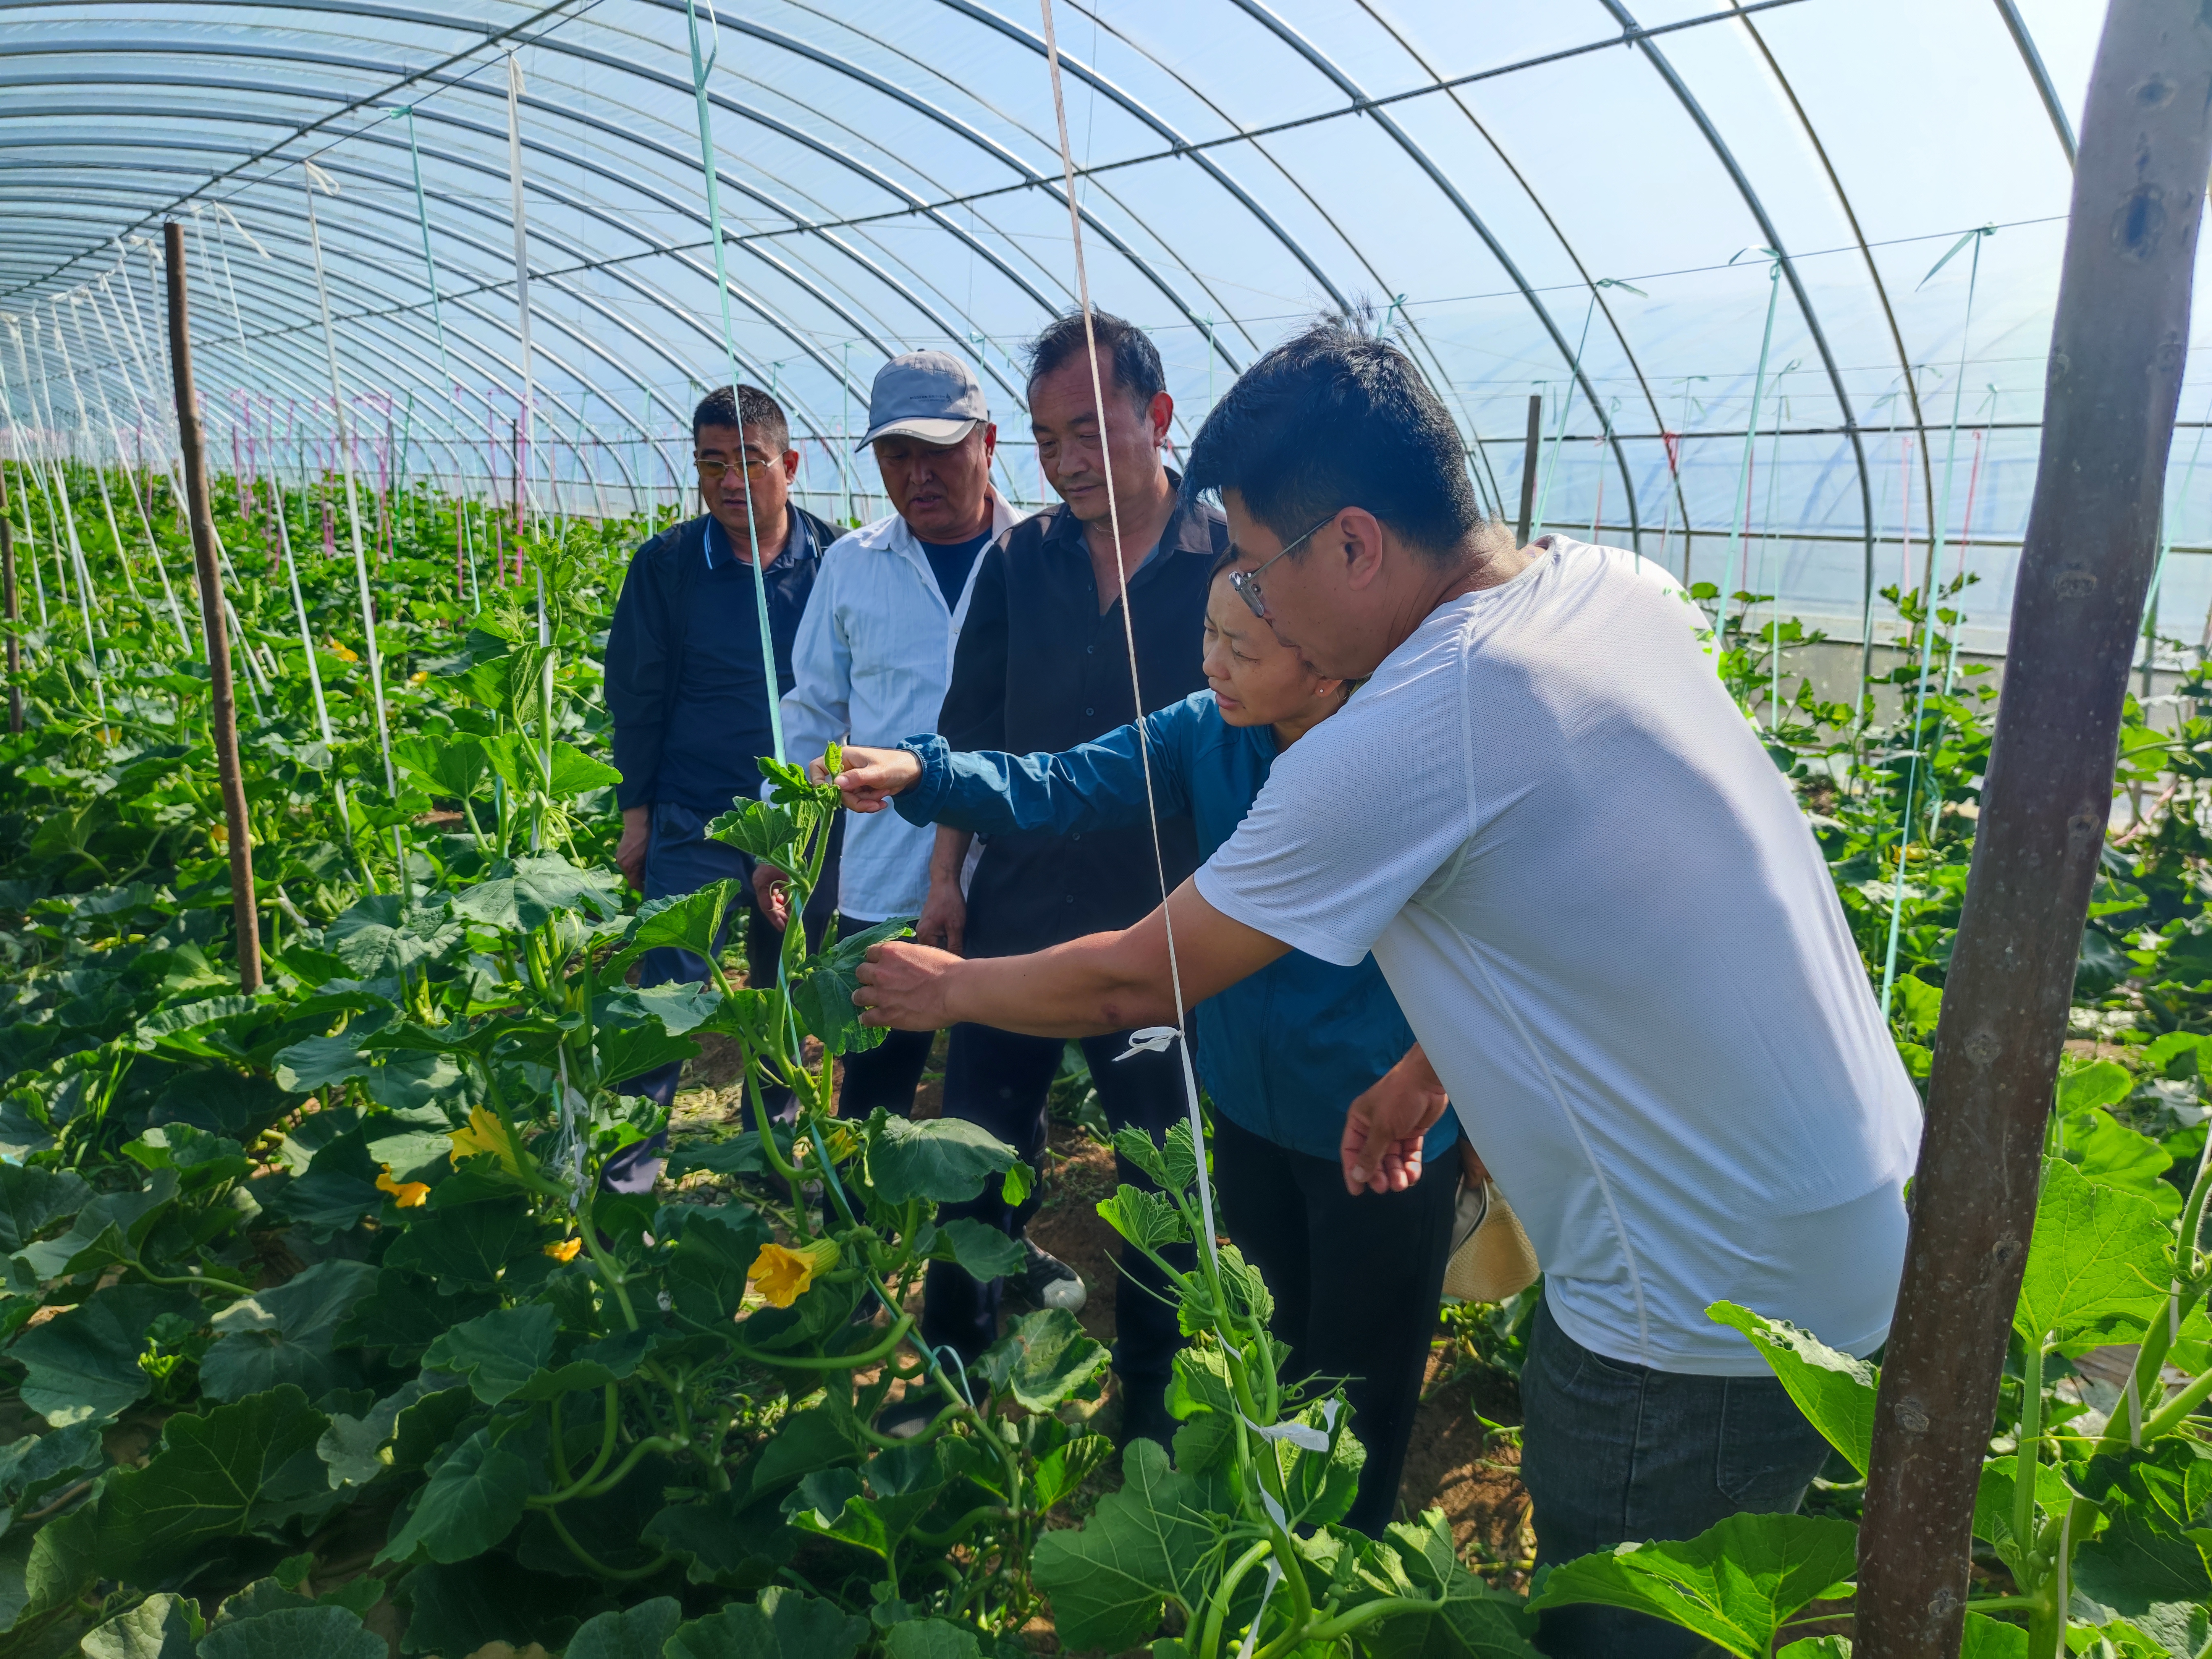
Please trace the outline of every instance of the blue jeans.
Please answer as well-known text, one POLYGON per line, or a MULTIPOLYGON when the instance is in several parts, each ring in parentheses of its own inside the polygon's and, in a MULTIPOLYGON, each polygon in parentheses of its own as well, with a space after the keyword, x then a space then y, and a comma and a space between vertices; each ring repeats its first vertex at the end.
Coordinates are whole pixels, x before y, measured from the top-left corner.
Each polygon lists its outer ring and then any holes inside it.
MULTIPOLYGON (((1520 1388, 1524 1417, 1522 1478, 1532 1498, 1539 1568, 1632 1541, 1690 1539, 1735 1512, 1794 1512, 1826 1457, 1829 1447, 1772 1376, 1711 1376, 1667 1372, 1595 1354, 1567 1336, 1543 1304, 1534 1316, 1520 1388)), ((1545 1611, 1535 1644, 1552 1659, 1684 1659, 1721 1652, 1688 1631, 1643 1614, 1595 1605, 1545 1611)))

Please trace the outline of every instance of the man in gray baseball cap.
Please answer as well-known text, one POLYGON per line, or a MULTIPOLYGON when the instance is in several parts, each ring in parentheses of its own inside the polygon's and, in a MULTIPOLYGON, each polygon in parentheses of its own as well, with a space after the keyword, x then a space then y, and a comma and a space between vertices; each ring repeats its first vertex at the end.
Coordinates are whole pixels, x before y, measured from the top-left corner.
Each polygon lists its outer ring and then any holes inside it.
POLYGON ((967 365, 947 353, 926 349, 894 357, 878 373, 872 388, 868 428, 855 447, 864 448, 890 438, 907 438, 933 447, 954 447, 977 428, 990 423, 982 388, 967 365))

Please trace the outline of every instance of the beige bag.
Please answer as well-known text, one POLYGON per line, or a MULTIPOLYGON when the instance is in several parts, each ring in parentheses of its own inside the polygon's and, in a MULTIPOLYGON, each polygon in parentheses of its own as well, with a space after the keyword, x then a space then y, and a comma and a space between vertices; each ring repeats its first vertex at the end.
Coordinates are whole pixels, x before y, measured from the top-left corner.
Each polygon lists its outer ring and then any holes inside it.
POLYGON ((1540 1276, 1540 1266, 1526 1232, 1494 1183, 1485 1183, 1480 1189, 1462 1184, 1458 1195, 1452 1248, 1442 1287, 1444 1295, 1474 1302, 1502 1302, 1527 1288, 1540 1276))

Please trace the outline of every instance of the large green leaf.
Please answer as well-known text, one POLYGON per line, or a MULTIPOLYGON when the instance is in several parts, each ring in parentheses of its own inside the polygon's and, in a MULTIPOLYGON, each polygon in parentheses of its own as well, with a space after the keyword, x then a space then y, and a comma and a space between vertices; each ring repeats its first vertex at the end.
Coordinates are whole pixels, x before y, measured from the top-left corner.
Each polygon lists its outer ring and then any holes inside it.
POLYGON ((441 738, 410 737, 392 744, 392 759, 401 769, 427 781, 441 794, 464 801, 471 800, 493 774, 481 740, 464 734, 441 738))
POLYGON ((928 1253, 932 1259, 952 1261, 976 1279, 986 1281, 1019 1272, 1027 1258, 1021 1244, 998 1226, 971 1218, 957 1218, 945 1224, 939 1230, 938 1243, 928 1253))
POLYGON ((2126 1618, 2140 1617, 2158 1604, 2212 1602, 2212 1452, 2176 1437, 2130 1459, 2101 1501, 2110 1524, 2076 1549, 2073 1581, 2077 1590, 2126 1618))
POLYGON ((1386 1542, 1398 1572, 1368 1575, 1371 1588, 1379 1593, 1403 1595, 1407 1587, 1434 1601, 1433 1610, 1386 1619, 1370 1627, 1364 1650, 1373 1659, 1534 1659, 1527 1638, 1535 1623, 1516 1600, 1493 1590, 1460 1564, 1449 1526, 1441 1510, 1425 1510, 1418 1523, 1393 1522, 1386 1529, 1386 1542))
POLYGON ((1727 1517, 1692 1540, 1647 1543, 1572 1559, 1553 1569, 1529 1609, 1592 1603, 1648 1613, 1691 1630, 1741 1659, 1768 1659, 1778 1631, 1804 1607, 1854 1574, 1857 1530, 1850 1522, 1794 1515, 1741 1514, 1727 1517))
POLYGON ((159 1450, 144 1468, 120 1469, 111 1478, 100 1506, 97 1553, 102 1575, 141 1583, 160 1580, 210 1542, 241 1534, 329 1502, 331 1494, 315 1445, 329 1423, 295 1386, 286 1385, 198 1415, 180 1413, 167 1419, 159 1450))
POLYGON ((645 901, 633 921, 614 965, 633 959, 652 948, 677 947, 703 957, 714 957, 730 906, 737 896, 739 884, 732 878, 710 883, 690 893, 645 901))
POLYGON ((1073 1314, 1064 1309, 1048 1308, 1030 1312, 1016 1322, 1003 1338, 983 1353, 971 1369, 988 1381, 994 1392, 1010 1393, 1028 1412, 1051 1413, 1091 1383, 1107 1367, 1110 1357, 1106 1348, 1085 1333, 1073 1314))
POLYGON ((894 918, 838 940, 831 949, 808 960, 789 989, 790 1004, 805 1030, 821 1041, 830 1054, 866 1051, 881 1042, 884 1035, 883 1028, 864 1026, 852 997, 859 986, 858 969, 870 948, 888 940, 910 935, 912 918, 894 918))
POLYGON ((0 1449, 0 1528, 4 1530, 9 1513, 35 1509, 43 1497, 107 1467, 100 1431, 90 1422, 82 1422, 40 1436, 27 1437, 0 1449))
POLYGON ((687 1562, 687 1577, 692 1583, 720 1584, 737 1589, 757 1589, 775 1580, 779 1570, 793 1557, 800 1535, 787 1523, 775 1501, 747 1502, 742 1491, 712 1495, 704 1501, 673 1504, 663 1509, 643 1529, 644 1540, 687 1562))
POLYGON ((1156 1250, 1167 1244, 1189 1241, 1190 1230, 1170 1200, 1161 1194, 1148 1192, 1124 1183, 1110 1199, 1100 1200, 1096 1206, 1097 1213, 1130 1243, 1156 1250))
POLYGON ((480 1401, 496 1406, 512 1396, 551 1359, 560 1317, 550 1305, 535 1302, 520 1307, 494 1310, 452 1328, 436 1339, 423 1357, 424 1368, 465 1377, 480 1401))
POLYGON ((878 1197, 889 1204, 902 1204, 917 1197, 938 1202, 957 1202, 975 1197, 991 1176, 1006 1171, 1017 1160, 1014 1150, 978 1126, 963 1119, 946 1117, 915 1121, 884 1115, 872 1118, 867 1129, 866 1174, 878 1197))
POLYGON ((594 1022, 603 1029, 635 1024, 649 1018, 658 1020, 663 1030, 675 1036, 692 1030, 714 1016, 724 999, 720 990, 696 983, 671 982, 647 988, 627 988, 596 999, 593 1012, 594 1022))
POLYGON ((387 1266, 380 1270, 373 1291, 356 1304, 335 1337, 339 1345, 391 1350, 395 1364, 413 1359, 448 1327, 489 1311, 496 1303, 490 1290, 462 1290, 446 1295, 424 1279, 387 1266))
MULTIPOLYGON (((264 1207, 272 1214, 302 1224, 319 1241, 351 1230, 365 1217, 380 1211, 386 1196, 375 1184, 381 1168, 369 1151, 364 1128, 356 1125, 313 1150, 307 1169, 264 1197, 264 1207)), ((257 1194, 271 1182, 257 1185, 257 1194)))
POLYGON ((501 1552, 453 1564, 426 1563, 414 1567, 401 1582, 400 1595, 411 1607, 403 1650, 447 1659, 470 1659, 495 1640, 526 1652, 532 1641, 557 1651, 575 1631, 580 1607, 600 1605, 601 1580, 577 1571, 556 1575, 527 1570, 501 1552))
POLYGON ((359 1615, 339 1605, 313 1605, 275 1610, 243 1621, 216 1626, 201 1643, 198 1659, 301 1659, 311 1654, 316 1659, 385 1659, 390 1651, 385 1638, 366 1630, 359 1615))
POLYGON ((361 1416, 331 1413, 329 1427, 318 1442, 318 1453, 326 1465, 331 1486, 366 1486, 386 1472, 381 1450, 392 1438, 399 1414, 429 1395, 443 1390, 447 1382, 430 1375, 416 1375, 361 1416))
POLYGON ((359 1048, 359 1026, 353 1033, 306 1037, 279 1050, 276 1056, 275 1076, 283 1088, 296 1093, 305 1093, 369 1074, 375 1061, 359 1048))
POLYGON ((677 1313, 699 1325, 725 1325, 739 1312, 750 1266, 772 1235, 760 1216, 742 1206, 734 1205, 692 1215, 686 1222, 665 1274, 665 1283, 677 1313))
POLYGON ((659 1596, 623 1610, 601 1613, 586 1622, 568 1646, 563 1659, 661 1659, 665 1644, 682 1620, 682 1606, 674 1597, 659 1596))
POLYGON ((210 1398, 228 1402, 289 1382, 313 1397, 352 1383, 357 1376, 353 1365, 333 1354, 334 1334, 352 1307, 374 1286, 379 1270, 366 1262, 331 1260, 316 1263, 282 1285, 240 1300, 214 1316, 210 1323, 218 1337, 201 1362, 201 1386, 210 1398))
POLYGON ((908 1620, 892 1626, 884 1639, 886 1659, 981 1659, 981 1648, 973 1631, 940 1620, 908 1620))
POLYGON ((517 933, 532 931, 557 914, 578 912, 602 920, 617 915, 620 906, 618 882, 605 872, 583 870, 556 854, 538 853, 495 865, 488 878, 462 890, 452 901, 454 915, 504 931, 517 933))
POLYGON ((72 1310, 24 1332, 8 1352, 28 1372, 21 1391, 24 1404, 58 1428, 79 1423, 101 1424, 111 1420, 149 1390, 152 1382, 137 1361, 146 1347, 147 1326, 165 1315, 198 1322, 200 1304, 190 1291, 126 1283, 100 1291, 72 1310))
POLYGON ((805 834, 813 817, 790 805, 748 799, 735 802, 732 811, 717 816, 704 827, 708 837, 734 847, 757 860, 788 871, 800 864, 805 834))
POLYGON ((2043 1187, 2014 1327, 2027 1342, 2040 1343, 2088 1327, 2112 1322, 2138 1329, 2165 1307, 2172 1270, 2172 1232, 2150 1201, 2119 1188, 2093 1182, 2064 1159, 2045 1158, 2043 1187))
POLYGON ((138 1190, 101 1194, 86 1202, 66 1232, 53 1239, 33 1243, 16 1252, 13 1259, 40 1280, 58 1279, 133 1259, 137 1248, 177 1195, 179 1180, 174 1169, 156 1170, 146 1187, 138 1190))
POLYGON ((757 1603, 732 1605, 710 1616, 683 1625, 666 1643, 666 1659, 852 1659, 870 1629, 866 1620, 846 1614, 832 1604, 779 1586, 762 1590, 757 1603))
POLYGON ((410 1224, 404 1236, 392 1245, 385 1258, 386 1267, 412 1272, 437 1284, 441 1289, 495 1289, 509 1263, 538 1254, 544 1240, 526 1202, 519 1198, 430 1209, 410 1224))
POLYGON ((2063 1121, 2061 1144, 2063 1156, 2093 1182, 2117 1187, 2149 1199, 2165 1218, 2179 1214, 2183 1194, 2172 1182, 2160 1178, 2173 1161, 2154 1139, 2118 1123, 2108 1112, 2094 1107, 2069 1115, 2063 1121))
POLYGON ((325 932, 324 945, 362 979, 404 973, 422 963, 441 958, 465 943, 465 929, 447 914, 442 904, 404 907, 397 894, 376 894, 362 899, 335 920, 325 932))
POLYGON ((505 1538, 524 1516, 526 1498, 539 1486, 546 1437, 544 1423, 536 1419, 498 1439, 494 1437, 501 1424, 489 1425, 468 1437, 434 1472, 405 1523, 377 1555, 378 1561, 429 1560, 453 1564, 483 1553, 505 1538))
POLYGON ((1146 1639, 1159 1624, 1170 1598, 1188 1612, 1197 1606, 1214 1534, 1204 1518, 1204 1495, 1197 1482, 1170 1469, 1166 1453, 1148 1438, 1132 1439, 1123 1452, 1124 1486, 1102 1498, 1090 1520, 1080 1529, 1048 1531, 1037 1541, 1033 1558, 1033 1579, 1052 1600, 1057 1632, 1066 1646, 1119 1652, 1146 1639))
POLYGON ((2110 1106, 2124 1101, 2134 1087, 2135 1078, 2125 1067, 2108 1060, 2100 1060, 2064 1070, 2057 1083, 2057 1109, 2062 1115, 2110 1106))
POLYGON ((195 1603, 179 1595, 157 1594, 87 1633, 80 1645, 84 1659, 193 1659, 198 1641, 205 1632, 205 1624, 195 1603))
POLYGON ((76 1214, 93 1194, 88 1183, 73 1173, 0 1163, 0 1253, 14 1253, 35 1239, 46 1228, 76 1214))
POLYGON ((0 1628, 15 1637, 11 1647, 21 1649, 28 1632, 54 1621, 80 1601, 99 1575, 94 1550, 97 1506, 88 1503, 32 1532, 17 1531, 0 1541, 0 1628))
POLYGON ((1869 1463, 1878 1375, 1875 1366, 1822 1344, 1816 1336, 1785 1321, 1769 1319, 1737 1304, 1719 1301, 1707 1309, 1708 1317, 1741 1331, 1763 1358, 1808 1419, 1863 1476, 1869 1463))
POLYGON ((596 1063, 599 1078, 607 1086, 614 1086, 659 1067, 693 1058, 701 1052, 699 1043, 690 1037, 669 1036, 653 1020, 634 1025, 599 1030, 596 1045, 596 1063))

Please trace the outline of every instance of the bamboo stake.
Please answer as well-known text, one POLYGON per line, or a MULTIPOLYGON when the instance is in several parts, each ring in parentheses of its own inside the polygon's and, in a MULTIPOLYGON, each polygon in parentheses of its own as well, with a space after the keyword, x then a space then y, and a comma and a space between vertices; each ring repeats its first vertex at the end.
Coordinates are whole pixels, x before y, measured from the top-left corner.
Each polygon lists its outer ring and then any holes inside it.
POLYGON ((259 991, 262 977, 251 838, 238 745, 235 699, 199 416, 192 377, 182 225, 173 219, 164 223, 171 359, 179 438, 212 690, 211 723, 225 814, 240 986, 248 995, 259 991))
MULTIPOLYGON (((2110 817, 2120 718, 2158 541, 2160 507, 2190 329, 2191 282, 2212 145, 2212 33, 2184 0, 2115 0, 2107 15, 2087 90, 2055 315, 2039 465, 2017 577, 2004 676, 1965 898, 1936 1035, 1902 1283, 1882 1367, 1859 1549, 1855 1651, 1864 1659, 1936 1659, 1959 1652, 1970 1577, 1972 1518, 2035 1217, 2041 1161, 2082 931, 2110 817)), ((2062 1592, 2051 1563, 2024 1586, 2032 1598, 2062 1592)))

